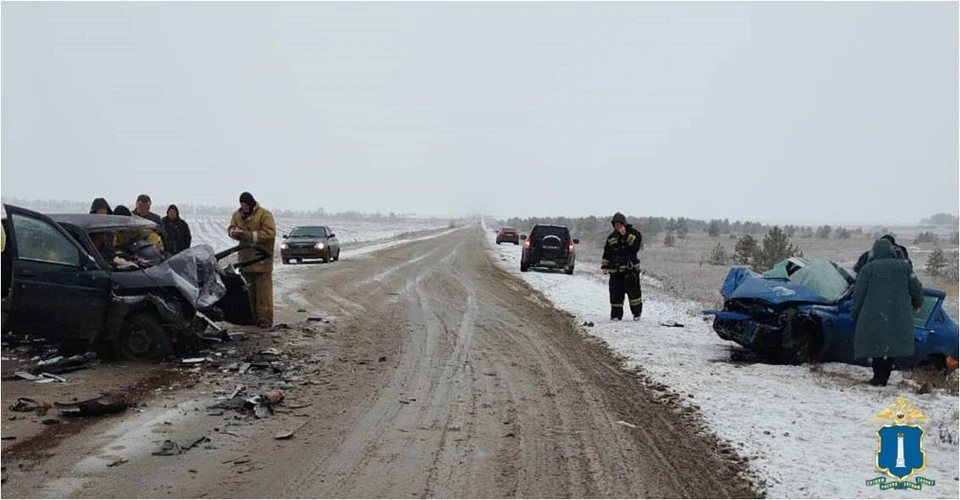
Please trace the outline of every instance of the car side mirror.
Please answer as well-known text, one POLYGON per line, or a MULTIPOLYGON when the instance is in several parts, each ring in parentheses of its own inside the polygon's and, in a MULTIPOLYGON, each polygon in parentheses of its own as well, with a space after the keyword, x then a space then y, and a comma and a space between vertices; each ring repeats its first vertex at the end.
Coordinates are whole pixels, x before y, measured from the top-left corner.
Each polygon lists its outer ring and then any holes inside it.
POLYGON ((573 239, 573 243, 575 244, 579 244, 580 242, 580 240, 578 239, 573 239))
POLYGON ((520 238, 521 240, 525 240, 527 239, 527 235, 521 235, 520 238))
POLYGON ((283 239, 287 239, 289 236, 287 234, 283 234, 282 237, 283 239))
POLYGON ((331 238, 335 238, 336 236, 336 234, 334 233, 330 233, 328 237, 331 238))

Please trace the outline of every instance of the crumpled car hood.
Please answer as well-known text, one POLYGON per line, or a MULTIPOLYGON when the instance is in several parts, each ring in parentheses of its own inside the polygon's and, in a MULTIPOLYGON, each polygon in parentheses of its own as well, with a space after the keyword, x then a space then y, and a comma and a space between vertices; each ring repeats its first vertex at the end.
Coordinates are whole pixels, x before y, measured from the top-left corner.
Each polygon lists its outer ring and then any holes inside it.
POLYGON ((779 304, 789 302, 797 302, 821 304, 830 304, 829 300, 803 286, 796 284, 785 278, 768 277, 746 268, 732 268, 728 274, 726 279, 721 288, 721 294, 727 299, 757 299, 773 304, 779 304))
POLYGON ((201 309, 212 306, 226 294, 226 288, 220 276, 218 263, 214 250, 208 245, 199 245, 190 248, 153 267, 143 270, 145 274, 163 286, 172 286, 178 289, 186 300, 196 309, 201 309))

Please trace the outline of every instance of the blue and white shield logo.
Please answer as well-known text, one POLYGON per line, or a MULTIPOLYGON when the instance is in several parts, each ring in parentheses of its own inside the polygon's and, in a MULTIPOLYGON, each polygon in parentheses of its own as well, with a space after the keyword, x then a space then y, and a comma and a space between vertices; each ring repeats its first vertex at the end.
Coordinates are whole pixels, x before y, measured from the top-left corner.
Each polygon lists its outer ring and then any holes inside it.
POLYGON ((876 459, 877 469, 884 472, 897 481, 904 481, 924 469, 926 462, 925 452, 922 448, 922 441, 925 431, 917 425, 883 425, 877 432, 879 443, 876 459))

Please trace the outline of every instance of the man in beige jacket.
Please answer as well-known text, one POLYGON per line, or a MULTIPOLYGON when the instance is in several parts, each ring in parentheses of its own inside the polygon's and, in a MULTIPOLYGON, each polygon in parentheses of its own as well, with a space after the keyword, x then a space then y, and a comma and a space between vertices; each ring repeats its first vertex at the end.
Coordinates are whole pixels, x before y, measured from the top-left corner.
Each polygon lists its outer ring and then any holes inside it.
MULTIPOLYGON (((233 214, 227 230, 230 237, 241 242, 255 244, 264 248, 269 257, 262 262, 244 268, 242 272, 251 286, 251 301, 254 306, 258 326, 268 328, 272 326, 274 313, 272 273, 273 269, 273 258, 276 234, 276 226, 273 214, 258 204, 254 197, 248 191, 240 195, 240 208, 233 214)), ((243 262, 255 259, 258 255, 254 250, 244 249, 239 252, 238 261, 243 262)))

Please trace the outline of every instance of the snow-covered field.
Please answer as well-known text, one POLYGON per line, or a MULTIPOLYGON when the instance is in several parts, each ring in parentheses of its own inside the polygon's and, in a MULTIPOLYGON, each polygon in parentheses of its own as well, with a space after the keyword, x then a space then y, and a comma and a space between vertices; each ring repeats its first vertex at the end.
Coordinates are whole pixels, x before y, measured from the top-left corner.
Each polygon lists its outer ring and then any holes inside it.
POLYGON ((721 340, 703 318, 687 312, 699 309, 699 305, 664 294, 648 279, 644 285, 644 310, 641 322, 610 322, 607 284, 596 263, 578 262, 575 275, 519 270, 520 248, 511 244, 495 245, 495 234, 485 228, 495 260, 510 272, 522 277, 560 308, 575 315, 579 323, 592 322, 596 325, 584 329, 627 358, 630 367, 638 366, 655 381, 668 386, 688 404, 695 404, 712 431, 732 444, 749 461, 756 475, 767 483, 767 496, 797 498, 958 498, 958 398, 942 393, 919 395, 899 387, 902 378, 896 371, 885 389, 857 383, 871 377, 870 369, 831 362, 818 371, 808 366, 781 366, 731 363, 729 353, 732 343, 721 340), (903 396, 931 419, 924 426, 927 467, 919 475, 937 482, 921 491, 887 490, 866 486, 865 482, 881 475, 874 468, 879 423, 870 419, 888 407, 897 396, 903 396), (684 327, 666 327, 661 322, 678 322, 684 327))
MULTIPOLYGON (((447 226, 448 221, 420 219, 399 220, 395 223, 390 223, 359 221, 331 221, 277 218, 277 245, 281 240, 280 235, 289 233, 292 228, 299 225, 325 225, 331 228, 344 250, 345 259, 349 248, 365 245, 372 242, 390 240, 404 234, 439 229, 447 226)), ((236 242, 227 236, 226 229, 230 219, 230 215, 216 216, 193 216, 183 213, 183 218, 190 226, 194 244, 204 243, 209 244, 217 251, 236 245, 236 242)))

